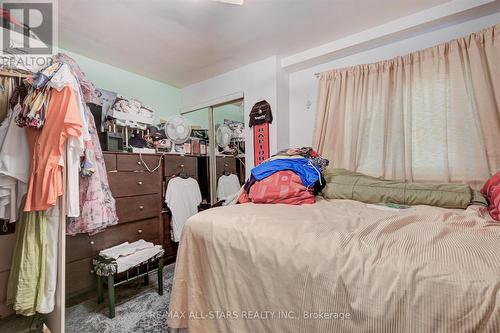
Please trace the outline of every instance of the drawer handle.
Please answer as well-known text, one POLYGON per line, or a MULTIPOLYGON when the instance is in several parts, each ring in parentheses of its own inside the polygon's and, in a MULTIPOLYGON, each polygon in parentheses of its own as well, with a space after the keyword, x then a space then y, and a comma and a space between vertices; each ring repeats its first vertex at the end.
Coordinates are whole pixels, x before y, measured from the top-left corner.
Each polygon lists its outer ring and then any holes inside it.
POLYGON ((92 239, 89 243, 90 245, 94 245, 94 241, 92 239))
POLYGON ((140 234, 142 234, 142 229, 139 229, 138 232, 140 234))
POLYGON ((139 209, 142 210, 144 209, 144 206, 139 206, 139 209))
POLYGON ((142 185, 144 183, 141 181, 136 182, 139 184, 137 185, 142 185))

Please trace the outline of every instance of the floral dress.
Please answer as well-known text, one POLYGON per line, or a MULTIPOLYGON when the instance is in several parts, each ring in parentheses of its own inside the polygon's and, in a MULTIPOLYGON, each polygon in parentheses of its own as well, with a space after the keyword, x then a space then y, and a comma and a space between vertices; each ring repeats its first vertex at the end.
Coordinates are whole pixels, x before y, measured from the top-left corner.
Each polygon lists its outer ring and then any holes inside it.
POLYGON ((85 103, 85 110, 88 121, 92 144, 93 152, 95 159, 95 172, 91 177, 80 176, 80 217, 69 218, 66 229, 67 235, 74 235, 80 233, 87 233, 92 235, 104 230, 106 227, 117 224, 118 220, 116 213, 115 200, 112 196, 107 177, 107 173, 95 123, 94 118, 87 105, 85 103))

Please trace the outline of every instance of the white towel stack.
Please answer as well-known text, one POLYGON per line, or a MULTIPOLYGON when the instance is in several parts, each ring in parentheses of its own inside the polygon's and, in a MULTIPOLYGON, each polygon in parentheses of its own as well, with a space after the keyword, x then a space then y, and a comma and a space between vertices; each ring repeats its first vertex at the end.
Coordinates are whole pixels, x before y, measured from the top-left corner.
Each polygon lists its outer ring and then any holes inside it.
POLYGON ((100 255, 105 258, 114 259, 117 263, 117 273, 123 272, 153 257, 162 251, 162 247, 141 239, 132 243, 126 242, 116 246, 100 251, 100 255))

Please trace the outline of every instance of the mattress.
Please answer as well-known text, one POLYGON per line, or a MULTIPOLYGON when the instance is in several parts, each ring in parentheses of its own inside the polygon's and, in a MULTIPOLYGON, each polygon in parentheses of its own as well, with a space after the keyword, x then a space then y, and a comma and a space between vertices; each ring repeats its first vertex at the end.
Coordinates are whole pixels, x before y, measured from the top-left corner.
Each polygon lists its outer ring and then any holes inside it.
POLYGON ((207 210, 192 217, 185 226, 180 244, 167 319, 171 328, 188 328, 190 333, 203 332, 427 332, 500 332, 500 224, 492 220, 484 207, 472 206, 463 211, 426 206, 418 206, 398 211, 388 211, 370 207, 363 203, 349 200, 327 200, 319 198, 315 204, 298 206, 254 204, 250 203, 207 210))

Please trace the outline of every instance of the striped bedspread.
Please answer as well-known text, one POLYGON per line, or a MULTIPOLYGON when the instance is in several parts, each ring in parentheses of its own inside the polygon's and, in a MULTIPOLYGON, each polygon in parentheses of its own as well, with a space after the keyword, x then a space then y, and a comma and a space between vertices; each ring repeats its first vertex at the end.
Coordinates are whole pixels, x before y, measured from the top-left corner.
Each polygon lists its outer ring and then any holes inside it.
POLYGON ((170 306, 167 313, 169 326, 175 328, 188 328, 190 333, 258 332, 500 332, 500 223, 493 221, 484 207, 474 206, 464 210, 454 210, 425 206, 417 206, 399 211, 385 211, 351 200, 326 200, 319 198, 315 204, 302 206, 245 204, 211 209, 193 216, 185 226, 178 254, 170 306))

